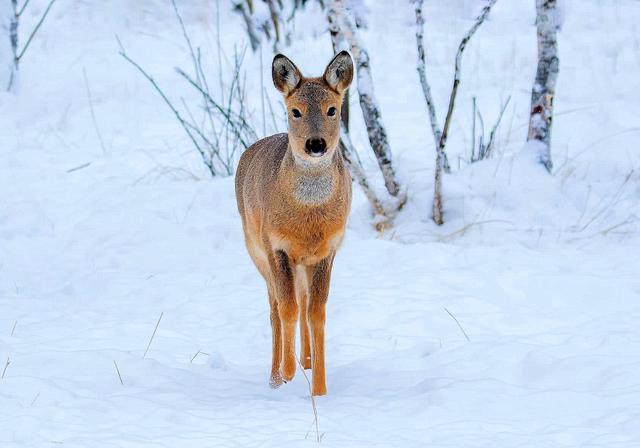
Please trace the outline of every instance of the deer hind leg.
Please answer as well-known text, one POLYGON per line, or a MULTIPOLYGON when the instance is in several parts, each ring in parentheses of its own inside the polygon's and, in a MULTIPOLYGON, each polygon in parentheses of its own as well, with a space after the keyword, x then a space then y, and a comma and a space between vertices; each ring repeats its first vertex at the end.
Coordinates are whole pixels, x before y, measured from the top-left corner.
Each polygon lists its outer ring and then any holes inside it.
POLYGON ((284 380, 288 381, 292 379, 295 373, 296 368, 295 347, 295 335, 298 316, 298 305, 296 301, 293 271, 286 253, 281 250, 277 250, 270 258, 270 263, 276 287, 276 298, 282 331, 282 356, 280 372, 284 380))
POLYGON ((335 254, 331 254, 326 258, 315 265, 308 268, 308 276, 311 281, 309 302, 308 317, 311 329, 312 341, 312 395, 324 395, 327 393, 325 373, 324 338, 324 330, 326 318, 326 304, 328 296, 331 272, 333 260, 335 254))
POLYGON ((307 273, 305 268, 299 265, 296 270, 295 279, 295 292, 299 308, 299 325, 301 346, 300 349, 300 363, 304 369, 311 369, 311 360, 310 335, 308 321, 308 290, 307 273))

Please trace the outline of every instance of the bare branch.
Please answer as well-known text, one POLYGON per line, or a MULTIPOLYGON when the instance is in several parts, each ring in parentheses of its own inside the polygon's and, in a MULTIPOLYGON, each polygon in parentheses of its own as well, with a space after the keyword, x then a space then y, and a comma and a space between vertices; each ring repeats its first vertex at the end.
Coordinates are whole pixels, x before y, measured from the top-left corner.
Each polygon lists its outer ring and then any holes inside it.
POLYGON ((497 0, 489 0, 475 21, 473 25, 464 36, 459 45, 455 60, 454 79, 443 129, 437 147, 437 151, 434 181, 434 196, 432 206, 432 216, 435 223, 439 225, 444 224, 443 212, 442 189, 442 172, 444 167, 445 155, 444 151, 446 144, 453 111, 460 81, 460 73, 462 57, 464 51, 468 43, 477 30, 487 17, 491 9, 497 0))
MULTIPOLYGON (((22 50, 17 56, 17 60, 20 61, 24 55, 30 44, 46 18, 51 8, 56 0, 51 0, 48 5, 43 14, 28 38, 26 43, 22 50)), ((19 13, 18 16, 19 18, 19 13)))
POLYGON ((23 13, 28 5, 30 1, 31 0, 25 0, 22 7, 20 9, 16 14, 16 15, 18 18, 22 16, 23 13))

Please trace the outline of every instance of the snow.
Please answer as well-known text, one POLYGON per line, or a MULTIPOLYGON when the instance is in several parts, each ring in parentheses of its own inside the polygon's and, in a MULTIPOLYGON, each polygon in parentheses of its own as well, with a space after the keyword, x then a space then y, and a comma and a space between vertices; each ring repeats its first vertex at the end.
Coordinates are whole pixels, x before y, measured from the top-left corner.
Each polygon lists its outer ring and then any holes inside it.
MULTIPOLYGON (((410 199, 391 230, 381 236, 372 229, 368 206, 357 184, 345 242, 336 259, 327 314, 327 396, 315 398, 323 447, 636 447, 640 445, 640 282, 639 239, 640 165, 637 119, 640 115, 639 38, 640 3, 632 0, 568 0, 559 39, 560 61, 552 139, 553 175, 548 175, 524 145, 536 54, 533 4, 525 0, 500 1, 469 44, 462 65, 462 81, 448 145, 453 174, 444 176, 445 225, 437 228, 429 219, 435 151, 416 69, 413 5, 403 2, 366 2, 368 30, 361 35, 370 53, 373 78, 399 175, 410 199), (504 117, 493 159, 469 165, 471 97, 476 95, 488 128, 508 95, 513 97, 504 117)), ((198 100, 172 69, 191 65, 169 2, 158 0, 144 2, 71 0, 56 3, 21 65, 18 94, 0 94, 0 376, 0 446, 183 447, 239 446, 292 447, 317 445, 309 387, 302 373, 276 391, 268 388, 271 340, 266 291, 244 248, 231 178, 211 179, 178 123, 143 78, 119 56, 114 34, 174 99, 198 100), (82 70, 87 72, 97 122, 106 144, 104 154, 93 125, 82 70), (162 317, 145 358, 144 354, 161 313, 162 317)), ((433 0, 425 3, 427 63, 439 120, 443 122, 458 41, 471 25, 470 4, 433 0)), ((301 37, 286 53, 306 73, 319 75, 331 56, 330 39, 314 5, 299 16, 294 27, 301 37)), ((210 56, 211 80, 217 80, 214 2, 178 2, 194 39, 210 56)), ((259 69, 267 83, 272 53, 265 47, 262 55, 246 55, 251 106, 261 130, 259 69)), ((229 61, 235 43, 245 38, 242 20, 221 4, 223 47, 229 61)), ((352 95, 353 142, 362 149, 368 137, 352 95)), ((33 0, 23 29, 30 29, 46 5, 45 0, 33 0)), ((279 131, 283 129, 278 93, 266 83, 279 131)), ((364 165, 374 174, 375 156, 361 149, 364 165)), ((379 192, 384 190, 381 177, 372 178, 379 192)), ((268 117, 266 132, 275 132, 268 117)))

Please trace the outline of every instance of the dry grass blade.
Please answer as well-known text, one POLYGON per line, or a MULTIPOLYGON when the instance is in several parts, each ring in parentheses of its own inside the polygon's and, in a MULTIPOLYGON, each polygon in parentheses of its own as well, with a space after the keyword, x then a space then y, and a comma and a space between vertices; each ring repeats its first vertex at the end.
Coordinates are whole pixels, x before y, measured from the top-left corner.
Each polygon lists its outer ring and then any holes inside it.
POLYGON ((512 225, 514 224, 510 222, 503 220, 486 220, 482 221, 478 221, 469 223, 465 225, 461 228, 453 232, 439 237, 439 241, 444 242, 448 242, 458 237, 466 234, 468 230, 476 226, 480 226, 484 224, 495 223, 500 223, 512 225))
POLYGON ((71 173, 82 169, 87 167, 91 165, 91 162, 88 162, 81 165, 71 168, 66 171, 67 173, 71 173))
POLYGON ((95 114, 92 97, 91 90, 90 90, 88 78, 86 72, 86 70, 83 66, 83 73, 84 83, 87 95, 88 100, 89 102, 90 112, 94 126, 103 154, 103 156, 107 152, 101 132, 97 122, 96 114, 95 114))
POLYGON ((468 341, 470 342, 470 339, 463 327, 461 325, 457 318, 446 308, 444 308, 444 309, 454 320, 457 324, 463 334, 467 340, 468 341))
POLYGON ((161 312, 161 313, 155 327, 148 344, 143 355, 143 358, 145 358, 148 351, 156 334, 158 328, 161 320, 163 316, 163 312, 161 312))
POLYGON ((124 384, 121 375, 120 371, 117 364, 115 360, 113 362, 119 379, 122 386, 124 386, 124 384))
POLYGON ((319 445, 321 439, 319 431, 318 416, 317 409, 314 396, 312 392, 312 386, 307 375, 303 366, 298 358, 296 356, 296 360, 300 367, 304 377, 308 385, 309 393, 313 411, 314 415, 314 421, 316 432, 316 441, 319 445))
POLYGON ((4 369, 3 370, 2 377, 1 375, 0 379, 4 379, 7 369, 11 362, 9 357, 7 357, 7 358, 4 369))
POLYGON ((197 356, 201 354, 207 356, 209 356, 209 354, 201 351, 202 350, 198 350, 193 356, 192 358, 191 356, 190 362, 191 364, 195 360, 197 356))

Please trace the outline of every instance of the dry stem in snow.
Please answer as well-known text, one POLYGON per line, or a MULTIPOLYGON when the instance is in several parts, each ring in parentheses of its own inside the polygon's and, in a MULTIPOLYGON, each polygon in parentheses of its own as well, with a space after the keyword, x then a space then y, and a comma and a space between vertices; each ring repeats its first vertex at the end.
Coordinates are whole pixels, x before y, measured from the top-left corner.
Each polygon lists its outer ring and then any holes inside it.
POLYGON ((347 11, 343 0, 332 0, 329 4, 327 10, 327 17, 332 40, 335 49, 340 49, 346 46, 350 49, 355 61, 357 69, 357 85, 361 107, 366 125, 371 146, 373 150, 382 173, 387 191, 394 197, 398 197, 401 193, 392 164, 391 150, 377 101, 375 97, 368 53, 360 41, 356 33, 356 28, 347 11))
POLYGON ((445 147, 460 80, 460 75, 462 56, 467 44, 480 26, 484 22, 493 6, 497 0, 489 0, 476 19, 473 26, 466 33, 460 43, 456 54, 453 85, 451 91, 447 113, 442 131, 438 128, 435 109, 431 90, 426 75, 426 68, 424 46, 424 19, 422 13, 423 0, 415 0, 416 26, 416 37, 418 52, 418 71, 429 114, 432 131, 436 145, 436 159, 434 189, 434 194, 432 206, 432 216, 435 223, 439 225, 444 224, 442 198, 442 172, 446 164, 445 147))
POLYGON ((528 135, 528 140, 538 142, 536 146, 539 151, 539 160, 550 173, 552 169, 550 143, 553 112, 553 103, 555 92, 555 86, 559 70, 559 60, 557 52, 557 44, 556 33, 560 25, 558 21, 557 0, 536 0, 536 21, 537 31, 538 61, 536 77, 532 90, 531 105, 531 112, 528 135))
MULTIPOLYGON (((249 113, 246 107, 246 80, 241 71, 245 53, 235 52, 233 66, 231 72, 232 77, 226 96, 223 90, 224 85, 221 66, 219 99, 215 98, 207 79, 200 48, 194 48, 176 4, 175 0, 170 0, 190 54, 193 66, 193 76, 178 67, 175 71, 201 96, 203 115, 199 120, 195 117, 187 103, 182 98, 183 112, 177 108, 150 74, 128 55, 120 42, 120 55, 137 69, 150 83, 173 113, 195 147, 212 176, 228 176, 234 173, 235 156, 239 150, 248 148, 258 137, 250 122, 249 113)), ((218 60, 220 61, 220 46, 218 42, 218 60)))

